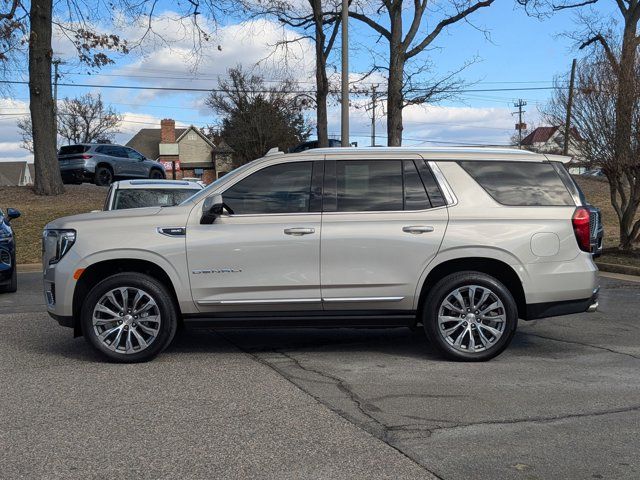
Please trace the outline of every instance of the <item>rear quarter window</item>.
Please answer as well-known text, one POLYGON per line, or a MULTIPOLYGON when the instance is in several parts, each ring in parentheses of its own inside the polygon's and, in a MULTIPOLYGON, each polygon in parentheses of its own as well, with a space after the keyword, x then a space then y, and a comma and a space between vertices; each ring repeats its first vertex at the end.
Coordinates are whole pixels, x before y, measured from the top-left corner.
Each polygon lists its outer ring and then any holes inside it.
POLYGON ((469 161, 460 161, 461 167, 498 202, 508 206, 571 206, 576 205, 566 186, 551 163, 530 162, 469 161))

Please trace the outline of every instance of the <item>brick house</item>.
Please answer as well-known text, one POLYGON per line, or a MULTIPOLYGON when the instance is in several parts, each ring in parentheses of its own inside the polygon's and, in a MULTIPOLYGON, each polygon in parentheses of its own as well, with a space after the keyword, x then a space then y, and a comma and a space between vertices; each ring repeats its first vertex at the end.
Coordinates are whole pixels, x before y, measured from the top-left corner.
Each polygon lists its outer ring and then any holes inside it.
POLYGON ((175 178, 198 178, 208 184, 227 173, 234 168, 232 157, 233 150, 223 141, 216 145, 198 128, 192 125, 186 128, 176 128, 174 119, 162 119, 160 129, 141 129, 126 145, 137 150, 148 158, 160 161, 164 164, 168 177, 173 178, 173 166, 175 165, 175 178))
MULTIPOLYGON (((545 126, 536 128, 522 140, 522 147, 526 149, 539 153, 562 154, 564 142, 564 126, 545 126)), ((568 166, 571 173, 583 173, 586 169, 581 150, 581 146, 584 141, 577 130, 571 127, 570 132, 568 154, 572 159, 568 166)))

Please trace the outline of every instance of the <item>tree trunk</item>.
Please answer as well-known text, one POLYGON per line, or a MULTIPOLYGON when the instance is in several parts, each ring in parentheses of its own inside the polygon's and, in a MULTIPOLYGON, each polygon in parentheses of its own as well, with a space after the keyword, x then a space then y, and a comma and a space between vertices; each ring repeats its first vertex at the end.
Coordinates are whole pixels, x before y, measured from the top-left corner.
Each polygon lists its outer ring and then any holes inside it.
POLYGON ((323 30, 322 17, 322 2, 319 0, 312 2, 314 13, 315 36, 316 72, 316 115, 318 147, 329 147, 328 132, 328 116, 327 109, 328 81, 326 72, 325 45, 325 35, 323 30))
POLYGON ((52 34, 52 0, 32 0, 30 11, 29 70, 30 109, 32 122, 33 148, 35 167, 35 193, 39 195, 57 195, 64 192, 64 188, 57 159, 55 117, 51 86, 52 34))
MULTIPOLYGON (((636 22, 628 21, 625 26, 622 42, 621 56, 619 60, 617 94, 615 110, 615 125, 614 144, 615 164, 621 177, 626 172, 633 170, 638 160, 634 158, 632 147, 633 123, 633 111, 637 94, 636 87, 636 52, 635 39, 637 26, 636 22)), ((638 201, 634 196, 635 187, 640 183, 640 179, 628 177, 630 182, 630 194, 621 206, 622 214, 620 221, 620 249, 629 249, 633 248, 631 233, 633 227, 635 214, 638 208, 638 201)))
POLYGON ((387 126, 388 146, 401 146, 402 142, 402 135, 403 127, 402 112, 404 105, 403 86, 403 82, 405 58, 405 52, 402 43, 402 8, 395 8, 389 12, 391 18, 390 27, 391 38, 389 44, 389 53, 390 57, 389 66, 389 74, 387 96, 387 126))

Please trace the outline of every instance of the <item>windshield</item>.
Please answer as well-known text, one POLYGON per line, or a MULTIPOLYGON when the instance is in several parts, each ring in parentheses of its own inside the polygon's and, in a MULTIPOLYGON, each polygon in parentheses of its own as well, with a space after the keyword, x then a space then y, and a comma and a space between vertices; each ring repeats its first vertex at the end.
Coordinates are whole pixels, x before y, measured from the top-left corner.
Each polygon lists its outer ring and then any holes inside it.
POLYGON ((200 189, 187 188, 181 189, 165 189, 156 188, 152 189, 121 189, 117 190, 113 208, 115 210, 120 209, 139 208, 155 206, 173 206, 181 203, 195 193, 201 191, 200 189))
POLYGON ((193 202, 198 202, 200 199, 205 198, 222 183, 227 181, 242 173, 253 165, 256 160, 255 160, 235 169, 230 172, 207 186, 205 189, 201 190, 195 195, 189 198, 185 199, 182 203, 193 202))

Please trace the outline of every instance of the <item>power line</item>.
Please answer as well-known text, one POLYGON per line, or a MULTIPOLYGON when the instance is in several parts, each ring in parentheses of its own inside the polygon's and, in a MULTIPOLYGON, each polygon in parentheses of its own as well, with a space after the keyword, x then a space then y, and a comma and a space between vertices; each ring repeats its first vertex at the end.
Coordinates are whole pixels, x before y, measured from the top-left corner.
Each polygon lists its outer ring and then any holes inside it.
MULTIPOLYGON (((180 92, 193 92, 208 93, 213 92, 224 93, 225 89, 215 88, 175 87, 145 86, 107 85, 63 83, 57 85, 64 87, 73 87, 90 88, 144 90, 173 91, 180 92)), ((438 93, 469 93, 492 92, 536 91, 551 90, 558 88, 565 89, 569 87, 553 86, 546 87, 524 87, 502 88, 470 89, 443 89, 438 91, 438 93)), ((295 90, 285 91, 279 90, 279 92, 289 94, 312 94, 317 92, 314 90, 295 90)), ((17 84, 28 85, 29 81, 7 80, 0 80, 1 84, 17 84)), ((272 93, 272 90, 252 90, 251 93, 272 93)), ((434 91, 431 89, 422 89, 418 88, 413 91, 434 91)), ((364 93, 358 90, 354 90, 349 93, 357 94, 364 93)))

